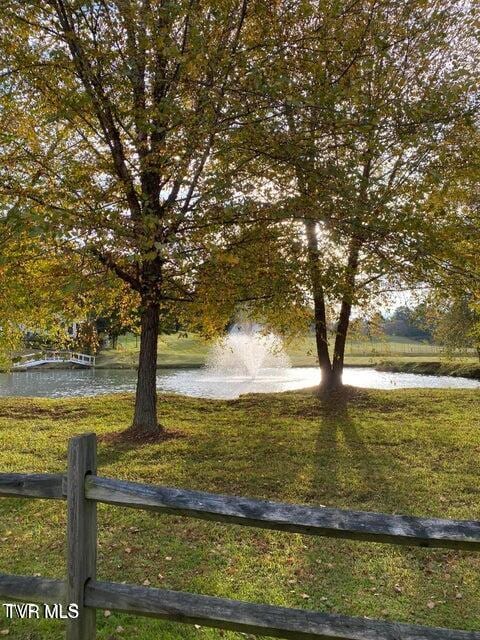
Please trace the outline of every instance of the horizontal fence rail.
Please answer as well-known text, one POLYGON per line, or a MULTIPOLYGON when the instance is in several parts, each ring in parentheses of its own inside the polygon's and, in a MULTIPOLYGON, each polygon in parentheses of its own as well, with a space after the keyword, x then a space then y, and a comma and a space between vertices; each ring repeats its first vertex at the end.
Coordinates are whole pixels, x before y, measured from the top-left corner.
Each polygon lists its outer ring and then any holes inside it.
MULTIPOLYGON (((286 504, 194 491, 122 481, 90 475, 85 478, 85 494, 88 499, 119 506, 144 509, 227 523, 312 535, 404 545, 471 550, 480 550, 480 521, 448 520, 345 510, 324 507, 318 508, 286 504)), ((66 476, 60 474, 0 474, 0 496, 55 499, 67 499, 66 476)))
POLYGON ((176 514, 209 520, 304 534, 397 544, 458 549, 480 550, 480 522, 420 518, 416 517, 352 511, 329 508, 316 508, 227 496, 203 492, 185 490, 134 483, 93 476, 87 476, 85 483, 86 498, 110 504, 176 514))
POLYGON ((336 614, 321 613, 289 608, 255 604, 215 597, 114 583, 94 582, 86 589, 86 604, 98 608, 115 610, 133 614, 152 616, 175 621, 273 637, 300 639, 350 640, 480 640, 480 633, 441 629, 344 616, 336 614))
MULTIPOLYGON (((250 603, 222 598, 126 584, 92 581, 85 586, 85 604, 92 609, 110 610, 174 621, 273 637, 301 639, 332 640, 480 640, 480 633, 429 627, 362 618, 250 603)), ((65 585, 63 581, 37 577, 17 576, 4 576, 0 574, 0 597, 6 596, 24 601, 50 604, 61 601, 65 594, 65 585)))
POLYGON ((49 604, 63 602, 79 604, 79 618, 67 622, 67 640, 93 640, 95 636, 95 609, 105 609, 193 624, 281 638, 339 640, 480 640, 480 632, 443 629, 264 605, 142 586, 96 581, 96 506, 98 502, 180 515, 219 522, 305 534, 398 544, 473 550, 480 550, 480 522, 423 518, 293 505, 122 481, 96 476, 96 439, 93 433, 71 439, 69 446, 68 474, 0 474, 0 497, 67 499, 68 509, 68 568, 66 581, 40 577, 0 575, 0 598, 49 604))
POLYGON ((0 497, 18 497, 33 498, 56 499, 62 499, 66 498, 66 479, 64 475, 60 474, 30 474, 13 473, 9 474, 0 474, 0 497))
POLYGON ((61 580, 51 579, 35 576, 19 576, 0 574, 0 597, 27 602, 34 602, 49 604, 64 602, 66 591, 65 583, 61 580))

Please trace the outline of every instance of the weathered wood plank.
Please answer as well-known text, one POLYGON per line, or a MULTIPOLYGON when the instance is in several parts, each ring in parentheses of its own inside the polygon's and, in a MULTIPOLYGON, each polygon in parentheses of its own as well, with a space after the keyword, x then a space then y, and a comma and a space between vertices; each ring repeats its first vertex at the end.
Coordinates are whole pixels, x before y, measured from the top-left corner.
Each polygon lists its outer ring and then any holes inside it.
POLYGON ((106 503, 177 514, 216 521, 313 535, 398 544, 471 550, 480 549, 480 522, 433 519, 342 510, 333 508, 316 508, 263 501, 121 481, 93 476, 86 478, 86 494, 88 498, 106 503))
POLYGON ((96 576, 96 553, 97 537, 96 502, 87 499, 85 495, 85 479, 87 475, 96 473, 96 434, 87 434, 73 438, 69 441, 68 458, 67 492, 68 496, 67 551, 67 565, 68 569, 67 588, 67 604, 77 604, 79 609, 79 617, 67 621, 67 640, 94 640, 96 636, 96 617, 95 610, 86 608, 84 601, 85 585, 89 580, 94 580, 96 576))
POLYGON ((7 600, 18 600, 24 602, 33 602, 50 604, 63 602, 65 595, 65 584, 62 580, 49 579, 41 577, 9 575, 0 574, 0 598, 7 600))
POLYGON ((18 497, 33 498, 62 499, 66 498, 63 486, 63 478, 62 474, 35 474, 13 473, 0 473, 0 497, 18 497))
POLYGON ((103 582, 92 582, 87 585, 85 601, 87 606, 161 618, 189 624, 194 624, 268 636, 299 640, 480 640, 480 633, 426 627, 330 614, 248 603, 220 598, 137 586, 103 582))

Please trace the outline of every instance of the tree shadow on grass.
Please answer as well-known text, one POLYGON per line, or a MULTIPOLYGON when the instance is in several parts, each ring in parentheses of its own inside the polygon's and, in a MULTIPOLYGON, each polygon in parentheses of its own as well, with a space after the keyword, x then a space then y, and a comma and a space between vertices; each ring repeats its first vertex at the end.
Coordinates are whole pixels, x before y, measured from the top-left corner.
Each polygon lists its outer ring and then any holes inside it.
MULTIPOLYGON (((377 509, 385 506, 382 497, 386 491, 390 492, 395 491, 395 487, 391 486, 390 479, 384 471, 385 459, 381 460, 366 443, 363 434, 359 430, 349 411, 349 404, 361 401, 364 396, 363 392, 348 387, 328 396, 319 396, 319 431, 316 444, 316 464, 313 475, 314 489, 326 499, 337 498, 340 504, 332 505, 352 509, 365 508, 365 504, 375 504, 377 509)), ((398 495, 395 500, 398 505, 398 495)))
MULTIPOLYGON (((445 584, 437 567, 436 583, 433 587, 431 566, 458 560, 460 564, 466 560, 454 552, 363 542, 354 542, 332 539, 310 539, 304 571, 313 591, 318 583, 323 581, 325 588, 324 602, 326 610, 357 616, 368 616, 435 626, 452 626, 450 620, 454 611, 458 628, 463 625, 457 601, 442 610, 435 608, 445 584)), ((356 409, 360 406, 366 407, 365 418, 368 419, 369 393, 348 388, 329 397, 318 397, 319 427, 316 451, 316 464, 312 479, 311 502, 354 511, 372 511, 389 514, 407 514, 423 515, 416 499, 428 493, 427 477, 417 472, 408 459, 408 442, 399 438, 393 424, 388 436, 382 436, 374 424, 359 424, 356 409)), ((465 612, 464 619, 469 620, 471 616, 465 612)))

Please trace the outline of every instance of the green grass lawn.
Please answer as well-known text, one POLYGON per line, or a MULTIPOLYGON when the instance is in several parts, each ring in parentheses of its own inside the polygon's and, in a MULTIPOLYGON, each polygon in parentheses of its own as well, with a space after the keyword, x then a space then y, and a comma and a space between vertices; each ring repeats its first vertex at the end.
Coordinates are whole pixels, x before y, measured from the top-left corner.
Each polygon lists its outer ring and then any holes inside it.
MULTIPOLYGON (((384 337, 384 339, 372 341, 352 341, 347 344, 346 355, 346 364, 373 365, 386 359, 398 362, 422 362, 443 359, 439 347, 403 338, 384 337)), ((190 334, 186 337, 180 334, 163 335, 159 341, 158 366, 200 366, 204 364, 210 345, 194 334, 190 334)), ((103 368, 136 366, 138 361, 139 340, 132 335, 120 337, 117 349, 106 349, 97 358, 97 366, 103 368)), ((298 338, 287 345, 287 351, 294 366, 315 366, 317 362, 314 337, 310 335, 303 338, 298 338)), ((473 357, 455 358, 455 362, 473 363, 477 360, 473 357)))
MULTIPOLYGON (((199 366, 204 364, 210 345, 195 335, 184 337, 178 334, 162 335, 158 343, 158 366, 199 366)), ((97 358, 96 363, 99 368, 122 367, 129 367, 136 366, 138 362, 139 339, 132 335, 120 337, 117 349, 105 349, 97 358)))
MULTIPOLYGON (((99 474, 118 478, 290 502, 393 513, 472 519, 480 518, 480 490, 478 470, 480 451, 480 392, 466 390, 405 390, 388 392, 352 390, 347 402, 339 398, 329 407, 308 391, 242 397, 233 401, 212 401, 162 395, 159 410, 167 429, 180 431, 183 437, 137 447, 99 443, 99 474)), ((103 505, 99 507, 99 579, 122 581, 280 605, 472 630, 480 628, 480 554, 442 550, 432 550, 317 538, 224 525, 103 505)), ((130 422, 133 404, 131 394, 66 400, 0 398, 0 467, 1 471, 64 472, 68 437, 91 430, 99 434, 126 429, 130 422)), ((65 532, 65 504, 58 502, 0 498, 0 572, 58 577, 64 576, 65 532)), ((112 613, 108 618, 98 611, 99 640, 139 639, 150 640, 237 638, 237 634, 112 613)), ((0 631, 17 640, 59 640, 64 632, 60 621, 6 621, 0 608, 0 631)))

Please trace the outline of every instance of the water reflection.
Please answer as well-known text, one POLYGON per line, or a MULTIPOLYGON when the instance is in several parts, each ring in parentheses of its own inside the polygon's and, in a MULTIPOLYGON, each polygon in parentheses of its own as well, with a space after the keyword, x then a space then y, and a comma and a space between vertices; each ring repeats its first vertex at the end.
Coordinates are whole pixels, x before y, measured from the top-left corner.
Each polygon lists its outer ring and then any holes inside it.
MULTIPOLYGON (((242 394, 254 392, 276 392, 303 388, 316 385, 319 381, 319 371, 316 367, 263 369, 256 377, 218 375, 207 369, 173 369, 159 370, 157 376, 157 388, 192 396, 212 398, 235 398, 242 394)), ((95 395, 105 393, 134 391, 136 379, 136 370, 55 370, 51 369, 0 374, 0 396, 62 397, 95 395)), ((446 376, 431 376, 401 373, 380 372, 370 368, 347 368, 344 373, 344 382, 358 387, 382 389, 417 388, 480 388, 480 381, 446 376)))

